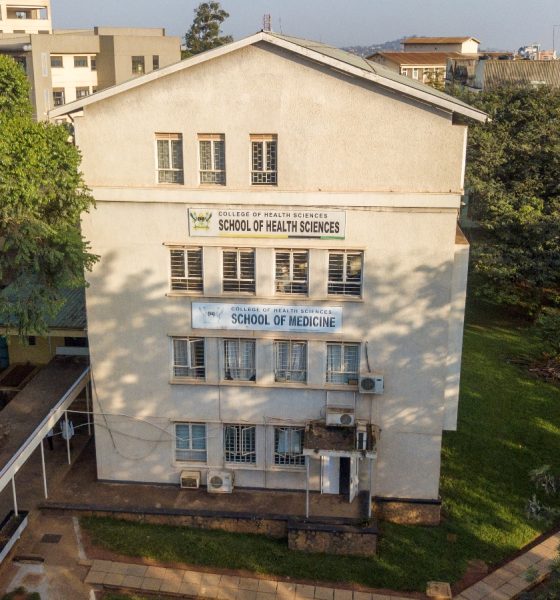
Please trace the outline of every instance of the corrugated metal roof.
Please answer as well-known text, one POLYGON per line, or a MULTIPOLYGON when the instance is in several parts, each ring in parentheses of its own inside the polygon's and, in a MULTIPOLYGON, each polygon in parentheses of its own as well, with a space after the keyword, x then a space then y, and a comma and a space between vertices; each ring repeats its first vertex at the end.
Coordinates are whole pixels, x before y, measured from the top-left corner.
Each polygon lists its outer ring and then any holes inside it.
MULTIPOLYGON (((446 66, 448 58, 463 58, 472 55, 467 55, 457 52, 398 52, 380 51, 366 58, 375 61, 375 56, 380 56, 401 66, 412 66, 416 65, 425 66, 429 65, 438 66, 446 66)), ((477 54, 472 56, 476 58, 477 54)))
POLYGON ((489 89, 502 86, 505 84, 518 85, 539 85, 546 84, 555 87, 560 87, 560 61, 542 61, 524 60, 514 61, 486 60, 484 64, 483 89, 489 89))
POLYGON ((403 41, 403 44, 448 44, 461 43, 472 40, 478 43, 481 41, 476 38, 467 36, 462 37, 416 37, 408 38, 403 41))
POLYGON ((64 303, 57 315, 49 319, 48 326, 53 329, 81 329, 85 330, 87 325, 86 317, 85 296, 85 290, 82 288, 78 288, 64 291, 64 303))

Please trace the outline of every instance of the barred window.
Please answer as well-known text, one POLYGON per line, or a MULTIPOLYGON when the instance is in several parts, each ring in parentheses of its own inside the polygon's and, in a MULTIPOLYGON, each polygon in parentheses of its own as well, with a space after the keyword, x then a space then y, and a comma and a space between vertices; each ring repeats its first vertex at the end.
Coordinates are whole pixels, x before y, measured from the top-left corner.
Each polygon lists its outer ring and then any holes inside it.
POLYGON ((275 287, 277 293, 300 294, 307 294, 308 290, 308 250, 276 250, 275 261, 276 266, 275 287))
POLYGON ((255 253, 254 249, 229 249, 223 251, 223 292, 242 292, 255 293, 255 253))
POLYGON ((300 466, 305 464, 305 457, 303 454, 303 441, 304 429, 296 427, 274 427, 274 464, 279 465, 283 465, 300 466))
POLYGON ((53 100, 54 106, 60 106, 65 104, 65 92, 64 88, 54 88, 52 94, 53 92, 53 100))
POLYGON ((178 461, 198 461, 205 462, 207 459, 206 436, 206 425, 198 423, 175 423, 175 459, 178 461))
POLYGON ((248 464, 256 464, 256 427, 253 425, 237 425, 229 424, 224 426, 224 437, 225 461, 229 463, 248 464))
POLYGON ((327 343, 327 356, 326 379, 327 383, 344 384, 348 384, 354 382, 358 379, 360 359, 360 345, 356 343, 327 343))
POLYGON ((183 164, 182 135, 177 133, 156 133, 158 183, 183 183, 183 164))
POLYGON ((307 382, 307 342, 303 341, 281 340, 276 340, 274 343, 275 365, 275 381, 280 382, 307 382))
POLYGON ((255 381, 256 374, 255 369, 255 341, 247 339, 224 339, 224 363, 225 371, 224 375, 226 380, 230 380, 255 381))
POLYGON ((205 346, 203 338, 173 338, 173 376, 179 378, 184 378, 205 379, 205 346))
POLYGON ((171 249, 170 253, 171 273, 171 290, 178 291, 199 292, 203 292, 203 277, 202 248, 187 248, 183 249, 171 249))
POLYGON ((362 289, 363 252, 349 251, 330 251, 329 256, 328 279, 328 294, 332 295, 355 296, 360 296, 362 289))
POLYGON ((75 90, 76 94, 76 98, 79 99, 86 97, 90 95, 90 91, 89 87, 77 87, 75 90))
POLYGON ((200 134, 199 139, 200 167, 200 184, 225 184, 226 180, 225 163, 225 136, 214 134, 200 134))
POLYGON ((50 60, 51 69, 52 68, 62 68, 63 66, 63 57, 59 55, 51 55, 50 60))
POLYGON ((74 67, 77 68, 87 67, 89 66, 88 61, 88 56, 74 56, 74 67))
POLYGON ((251 183, 254 185, 277 185, 277 135, 251 135, 252 160, 251 183))

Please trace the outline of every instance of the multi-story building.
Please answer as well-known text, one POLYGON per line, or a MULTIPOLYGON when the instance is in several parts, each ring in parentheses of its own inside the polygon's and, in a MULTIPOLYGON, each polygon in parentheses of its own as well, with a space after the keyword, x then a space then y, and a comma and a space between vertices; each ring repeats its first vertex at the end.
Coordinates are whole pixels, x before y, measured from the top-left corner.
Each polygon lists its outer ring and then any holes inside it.
POLYGON ((20 0, 9 2, 2 0, 0 4, 0 53, 9 55, 19 62, 25 70, 31 84, 31 93, 36 119, 43 120, 51 108, 70 102, 105 88, 174 63, 180 60, 180 38, 166 36, 163 28, 124 28, 96 27, 92 30, 52 30, 50 18, 50 1, 25 3, 20 0))
POLYGON ((50 111, 52 120, 72 114, 85 177, 97 201, 96 208, 83 217, 83 233, 101 259, 88 279, 88 327, 95 393, 97 468, 101 480, 179 485, 180 479, 224 490, 233 487, 302 490, 353 497, 361 489, 377 498, 378 506, 425 509, 424 520, 436 520, 439 509, 439 478, 442 431, 456 429, 468 244, 456 228, 463 185, 467 117, 484 121, 485 115, 456 99, 351 54, 321 44, 266 32, 262 32, 50 111))
POLYGON ((402 43, 405 52, 456 52, 462 54, 477 54, 479 50, 480 40, 473 37, 464 36, 462 37, 416 37, 406 38, 402 43))

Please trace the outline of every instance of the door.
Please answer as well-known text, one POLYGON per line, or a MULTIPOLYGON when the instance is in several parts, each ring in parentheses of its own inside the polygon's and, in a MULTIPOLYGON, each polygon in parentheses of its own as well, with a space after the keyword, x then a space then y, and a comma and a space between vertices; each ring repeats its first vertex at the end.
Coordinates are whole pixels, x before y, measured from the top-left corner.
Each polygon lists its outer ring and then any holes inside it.
POLYGON ((321 493, 328 494, 339 494, 340 484, 340 459, 337 457, 331 457, 323 456, 321 459, 321 493))
POLYGON ((0 371, 6 369, 9 365, 9 352, 8 348, 7 339, 5 336, 0 336, 0 371))
POLYGON ((340 484, 339 486, 340 494, 349 499, 351 492, 351 459, 347 457, 340 457, 340 484))

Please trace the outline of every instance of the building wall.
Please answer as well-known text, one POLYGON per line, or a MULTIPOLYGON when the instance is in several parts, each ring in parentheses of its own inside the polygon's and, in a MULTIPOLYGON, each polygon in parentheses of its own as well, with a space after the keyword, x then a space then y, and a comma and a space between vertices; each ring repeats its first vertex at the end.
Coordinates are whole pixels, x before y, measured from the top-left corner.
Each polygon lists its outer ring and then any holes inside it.
POLYGON ((473 40, 455 43, 436 43, 432 44, 426 43, 404 43, 403 45, 405 52, 458 52, 464 54, 476 54, 478 51, 479 43, 473 40))
MULTIPOLYGON (((101 259, 91 275, 87 296, 90 347, 96 389, 98 476, 103 479, 177 483, 182 467, 203 470, 224 466, 222 423, 247 423, 257 425, 257 464, 234 467, 237 486, 304 489, 305 470, 271 465, 273 424, 304 425, 308 420, 324 418, 327 405, 355 406, 357 417, 382 427, 374 476, 374 493, 379 496, 434 499, 438 497, 441 435, 444 424, 446 380, 450 375, 450 302, 454 287, 455 227, 461 192, 465 127, 452 125, 451 116, 359 83, 262 45, 249 47, 86 107, 83 116, 76 118, 76 138, 82 152, 85 177, 97 200, 97 208, 83 217, 83 233, 101 259), (343 308, 343 330, 336 334, 288 334, 192 329, 190 294, 170 293, 168 243, 203 246, 206 300, 343 308), (343 210, 346 216, 345 240, 238 238, 189 238, 188 209, 208 206, 245 209, 298 210, 304 208, 343 210), (384 374, 386 387, 383 396, 358 395, 356 385, 332 386, 325 385, 326 341, 361 342, 361 369, 367 372, 366 343, 371 368, 384 374), (364 287, 361 299, 334 299, 326 295, 328 249, 364 250, 364 287), (297 300, 273 294, 274 248, 305 248, 310 250, 310 295, 297 300), (249 297, 221 293, 221 249, 233 246, 256 248, 257 295, 249 297), (255 383, 240 384, 222 381, 220 339, 242 335, 257 338, 257 375, 255 383), (191 335, 206 337, 206 381, 190 383, 178 382, 171 377, 171 337, 191 335), (275 384, 273 378, 273 339, 304 339, 308 341, 308 384, 275 384), (250 157, 249 135, 253 133, 278 134, 278 186, 256 188, 249 185, 250 157), (198 182, 197 133, 225 133, 227 186, 200 186, 198 182), (155 132, 182 133, 185 185, 156 185, 155 132), (176 463, 173 452, 173 423, 177 421, 207 422, 208 458, 207 465, 176 463)), ((311 460, 311 488, 320 489, 320 464, 311 460)), ((368 486, 368 463, 361 464, 362 487, 368 486)))
POLYGON ((36 365, 45 365, 55 356, 57 347, 65 347, 65 337, 86 337, 84 330, 69 330, 65 332, 61 331, 54 331, 51 335, 45 336, 31 336, 23 339, 16 335, 7 335, 8 343, 9 360, 10 364, 23 363, 30 363, 36 365))
POLYGON ((51 33, 52 29, 50 0, 37 1, 19 0, 0 0, 0 34, 21 33, 30 33, 34 34, 41 33, 51 33), (24 18, 18 18, 17 13, 27 16, 24 18))

